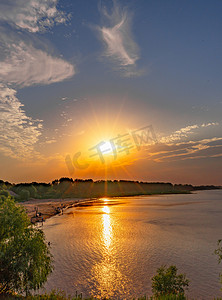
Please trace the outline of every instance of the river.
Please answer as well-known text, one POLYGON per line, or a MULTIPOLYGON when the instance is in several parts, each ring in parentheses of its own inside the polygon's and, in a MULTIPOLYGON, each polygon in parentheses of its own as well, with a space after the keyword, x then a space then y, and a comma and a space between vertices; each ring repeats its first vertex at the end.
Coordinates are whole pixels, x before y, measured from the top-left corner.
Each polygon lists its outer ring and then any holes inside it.
POLYGON ((202 191, 191 194, 186 194, 111 198, 104 198, 92 206, 71 208, 62 215, 47 219, 43 227, 47 239, 51 244, 51 251, 54 257, 54 269, 45 286, 46 290, 57 289, 62 289, 68 294, 83 293, 84 298, 90 295, 97 297, 112 297, 116 299, 132 298, 144 295, 151 295, 151 279, 157 268, 163 265, 176 265, 180 273, 185 273, 190 280, 190 285, 187 294, 190 298, 203 299, 212 299, 217 296, 222 296, 220 289, 219 274, 222 270, 222 263, 218 265, 217 257, 213 254, 217 244, 217 240, 222 238, 222 190, 214 190, 210 191, 202 191))

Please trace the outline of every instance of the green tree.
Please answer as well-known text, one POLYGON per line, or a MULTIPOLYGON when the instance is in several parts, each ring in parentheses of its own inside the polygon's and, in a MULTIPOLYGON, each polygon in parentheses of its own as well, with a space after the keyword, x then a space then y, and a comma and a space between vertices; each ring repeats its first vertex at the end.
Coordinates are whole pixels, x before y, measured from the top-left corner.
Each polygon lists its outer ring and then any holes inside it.
POLYGON ((37 189, 32 185, 30 185, 30 186, 26 188, 29 192, 30 193, 30 197, 35 198, 37 194, 37 189))
POLYGON ((24 189, 22 189, 19 193, 19 195, 22 201, 27 201, 30 197, 30 192, 28 190, 24 189))
POLYGON ((185 274, 177 274, 178 270, 176 266, 173 265, 169 267, 163 266, 161 266, 158 270, 157 268, 157 273, 152 279, 152 291, 155 297, 157 297, 169 295, 178 295, 182 297, 181 299, 185 298, 184 294, 185 290, 189 285, 189 280, 187 279, 185 274))
POLYGON ((12 291, 17 292, 26 292, 27 295, 30 290, 35 290, 40 288, 47 279, 47 277, 52 270, 52 258, 48 246, 45 241, 44 232, 32 226, 24 210, 21 206, 15 204, 14 200, 9 197, 4 201, 0 200, 0 292, 8 292, 12 291))

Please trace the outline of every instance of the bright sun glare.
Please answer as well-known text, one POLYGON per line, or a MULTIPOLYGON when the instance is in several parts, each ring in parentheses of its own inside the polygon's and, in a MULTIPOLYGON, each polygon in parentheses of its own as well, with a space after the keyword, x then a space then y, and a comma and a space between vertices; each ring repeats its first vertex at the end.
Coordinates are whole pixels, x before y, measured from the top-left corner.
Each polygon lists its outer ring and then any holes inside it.
POLYGON ((108 206, 104 206, 102 209, 103 212, 107 214, 111 213, 110 212, 110 210, 108 206))
POLYGON ((108 153, 112 152, 112 146, 110 142, 109 141, 105 141, 103 145, 100 146, 100 149, 103 154, 110 154, 108 153))

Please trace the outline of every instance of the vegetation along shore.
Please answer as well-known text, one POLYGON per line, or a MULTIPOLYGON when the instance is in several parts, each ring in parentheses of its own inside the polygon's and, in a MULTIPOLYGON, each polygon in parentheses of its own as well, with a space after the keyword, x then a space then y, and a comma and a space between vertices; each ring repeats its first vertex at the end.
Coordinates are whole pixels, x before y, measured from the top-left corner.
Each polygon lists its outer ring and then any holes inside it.
POLYGON ((61 213, 66 209, 75 206, 84 205, 85 202, 91 203, 97 199, 103 197, 114 197, 133 196, 144 195, 167 194, 190 193, 199 190, 221 189, 221 186, 194 186, 190 184, 176 184, 160 182, 147 182, 123 180, 108 180, 106 181, 102 180, 94 181, 91 179, 75 179, 64 177, 62 178, 53 180, 51 183, 38 182, 13 184, 6 181, 0 180, 0 197, 5 198, 10 195, 18 202, 24 206, 29 217, 33 223, 38 221, 41 222, 54 215, 61 213))

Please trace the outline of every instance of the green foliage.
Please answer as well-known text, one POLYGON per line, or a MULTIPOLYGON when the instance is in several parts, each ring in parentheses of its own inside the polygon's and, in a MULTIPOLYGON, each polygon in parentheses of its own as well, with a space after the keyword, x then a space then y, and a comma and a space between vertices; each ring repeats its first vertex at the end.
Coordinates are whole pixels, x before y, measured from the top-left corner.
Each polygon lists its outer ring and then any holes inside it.
POLYGON ((7 187, 3 181, 1 184, 0 182, 0 188, 4 190, 8 189, 7 188, 7 187))
POLYGON ((218 247, 215 251, 215 253, 218 257, 218 262, 221 263, 222 259, 222 240, 218 240, 217 245, 218 247))
POLYGON ((37 194, 37 190, 36 187, 35 187, 32 185, 31 185, 25 189, 28 190, 30 194, 30 197, 35 198, 37 194))
POLYGON ((176 295, 170 294, 172 295, 165 295, 152 298, 154 297, 151 297, 150 300, 184 300, 188 299, 183 295, 185 294, 180 294, 176 295))
MULTIPOLYGON (((63 292, 57 291, 50 291, 52 292, 38 295, 34 295, 26 296, 25 299, 28 300, 76 300, 98 300, 99 298, 90 297, 88 298, 82 298, 82 294, 78 295, 74 297, 68 296, 63 292)), ((187 300, 189 299, 181 296, 173 295, 166 295, 168 296, 164 296, 154 297, 156 298, 145 296, 134 299, 132 300, 187 300)), ((9 296, 3 299, 8 300, 24 299, 24 297, 22 296, 16 295, 14 296, 9 296)), ((115 298, 101 298, 104 300, 110 300, 115 298)), ((216 298, 213 300, 222 300, 221 298, 216 298)))
POLYGON ((22 189, 19 193, 19 195, 22 201, 27 201, 30 197, 30 192, 28 190, 24 189, 22 189))
POLYGON ((58 194, 60 194, 52 187, 54 186, 49 186, 51 187, 48 187, 46 192, 43 194, 44 198, 50 199, 50 198, 54 199, 58 198, 58 194))
POLYGON ((6 197, 10 197, 10 193, 6 190, 1 190, 0 193, 0 197, 2 195, 6 197))
POLYGON ((27 295, 30 290, 35 290, 41 287, 47 279, 48 274, 52 271, 52 257, 49 251, 49 249, 45 241, 44 233, 40 230, 32 226, 23 208, 15 204, 14 200, 8 198, 4 201, 0 200, 0 293, 12 291, 19 292, 26 292, 27 295))
MULTIPOLYGON (((215 250, 215 253, 218 257, 218 263, 221 263, 222 259, 222 240, 218 240, 217 246, 219 247, 215 250)), ((220 279, 222 284, 222 274, 220 274, 220 279)))
POLYGON ((14 198, 10 195, 9 191, 5 190, 1 190, 0 193, 0 198, 3 202, 4 201, 9 197, 10 198, 14 198))
POLYGON ((2 195, 0 195, 0 199, 3 201, 4 201, 8 198, 6 196, 2 195))
POLYGON ((152 279, 152 291, 155 297, 157 297, 169 295, 176 295, 180 298, 177 299, 185 299, 184 296, 184 292, 185 288, 187 288, 189 284, 189 280, 187 279, 186 278, 185 274, 177 274, 177 270, 178 271, 176 266, 173 265, 168 268, 165 266, 163 266, 158 269, 157 268, 157 273, 152 279))
POLYGON ((13 185, 7 182, 2 182, 7 189, 11 188, 9 189, 20 196, 21 201, 25 201, 28 199, 27 195, 20 195, 22 193, 22 190, 26 190, 30 193, 29 197, 36 198, 44 199, 51 198, 55 199, 60 198, 83 198, 113 196, 127 196, 159 194, 178 193, 187 193, 195 189, 190 185, 172 185, 171 183, 155 182, 143 182, 122 180, 118 181, 118 180, 111 181, 111 180, 104 181, 104 180, 93 181, 92 179, 75 179, 63 177, 55 180, 50 183, 45 183, 43 182, 39 183, 35 182, 29 183, 21 183, 13 185))
POLYGON ((40 295, 30 296, 25 299, 29 300, 69 300, 74 299, 69 296, 67 297, 65 293, 66 292, 61 291, 57 291, 53 290, 53 291, 50 292, 52 293, 47 293, 40 295))

